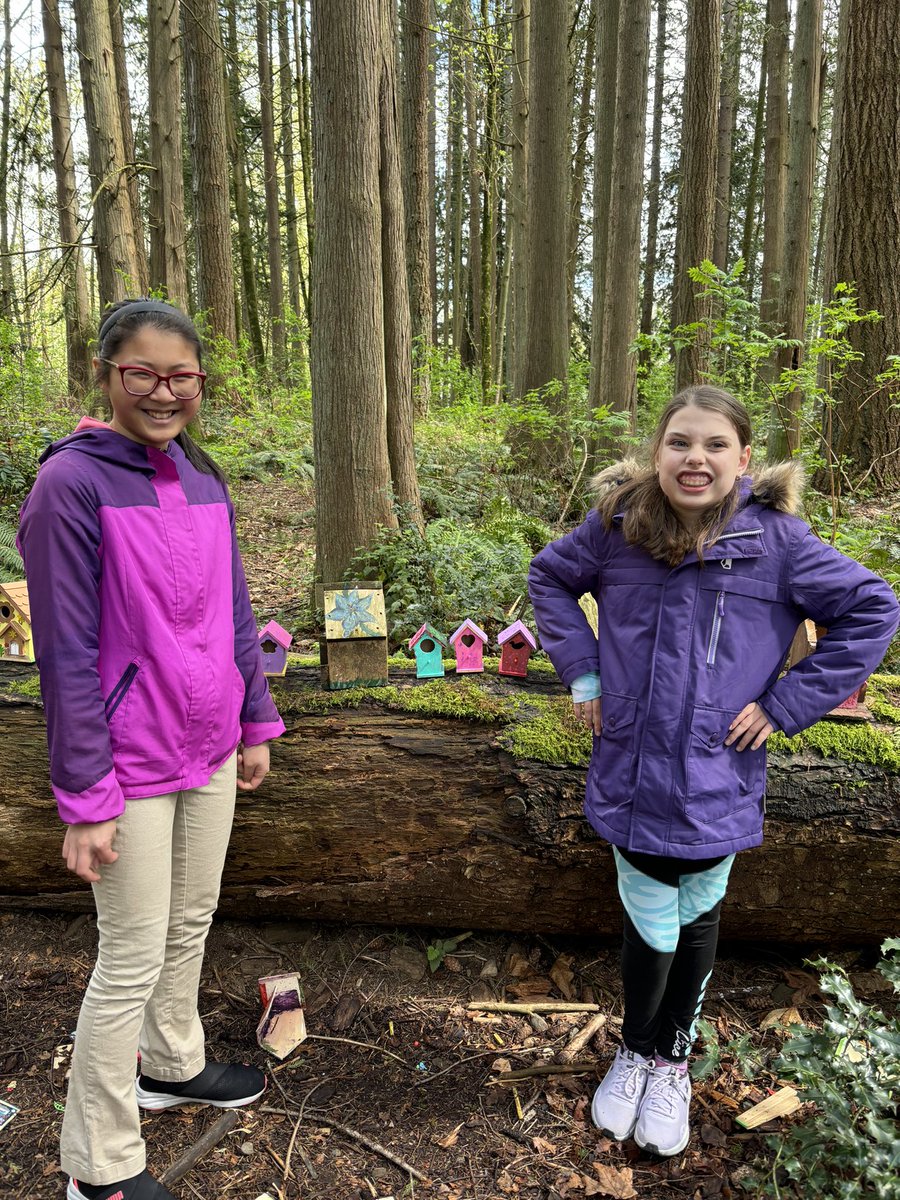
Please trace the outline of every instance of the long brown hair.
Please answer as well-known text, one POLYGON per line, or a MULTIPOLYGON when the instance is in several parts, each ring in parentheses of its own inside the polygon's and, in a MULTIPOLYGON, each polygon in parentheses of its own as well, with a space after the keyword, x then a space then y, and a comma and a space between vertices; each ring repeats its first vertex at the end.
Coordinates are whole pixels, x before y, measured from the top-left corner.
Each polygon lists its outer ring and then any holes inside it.
POLYGON ((715 541, 736 511, 740 495, 739 480, 723 500, 700 513, 697 526, 690 530, 682 523, 660 487, 655 467, 668 426, 673 416, 683 408, 691 406, 712 411, 726 418, 734 428, 741 448, 752 444, 751 422, 743 404, 726 391, 706 384, 685 388, 668 403, 646 448, 646 461, 621 482, 617 482, 614 468, 602 473, 593 480, 596 486, 607 489, 599 496, 597 507, 605 527, 609 530, 616 515, 623 513, 622 535, 629 544, 641 546, 653 557, 675 566, 694 548, 702 562, 703 548, 715 541))

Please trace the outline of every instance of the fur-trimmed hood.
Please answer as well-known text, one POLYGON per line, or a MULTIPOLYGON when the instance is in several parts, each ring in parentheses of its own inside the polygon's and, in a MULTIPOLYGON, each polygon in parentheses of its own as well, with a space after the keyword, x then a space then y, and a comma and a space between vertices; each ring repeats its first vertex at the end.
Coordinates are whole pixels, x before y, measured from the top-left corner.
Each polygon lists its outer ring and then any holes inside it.
MULTIPOLYGON (((756 502, 774 510, 794 515, 799 515, 805 482, 805 470, 800 460, 791 460, 786 462, 765 466, 744 476, 741 481, 744 503, 756 502)), ((591 488, 598 500, 614 488, 645 473, 647 469, 636 458, 630 457, 608 466, 591 479, 591 488)))

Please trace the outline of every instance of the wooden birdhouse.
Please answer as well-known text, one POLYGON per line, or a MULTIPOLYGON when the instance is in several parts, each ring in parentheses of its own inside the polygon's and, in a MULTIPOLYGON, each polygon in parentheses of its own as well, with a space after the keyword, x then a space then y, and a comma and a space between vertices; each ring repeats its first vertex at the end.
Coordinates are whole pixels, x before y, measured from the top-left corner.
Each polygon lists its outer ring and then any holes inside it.
POLYGON ((442 659, 444 651, 448 648, 448 641, 435 628, 426 622, 417 631, 409 641, 409 646, 415 655, 417 678, 431 678, 442 677, 445 673, 442 659))
POLYGON ((320 641, 321 681, 323 687, 334 690, 366 686, 383 686, 388 683, 387 646, 387 626, 382 581, 350 581, 342 583, 317 585, 316 591, 317 603, 324 613, 325 636, 320 641))
MULTIPOLYGON (((823 626, 817 626, 811 619, 806 619, 800 625, 790 647, 787 664, 788 669, 806 657, 815 652, 819 640, 827 631, 823 626)), ((865 702, 868 681, 866 679, 847 699, 828 712, 827 717, 855 720, 873 720, 872 715, 865 702)))
POLYGON ((526 677, 528 661, 532 652, 537 649, 536 639, 523 622, 517 620, 502 631, 498 636, 498 642, 501 647, 501 653, 498 674, 522 678, 526 677))
POLYGON ((28 662, 34 662, 34 654, 27 583, 23 581, 0 584, 0 657, 28 662))
POLYGON ((483 672, 484 668, 483 658, 484 648, 487 642, 487 636, 481 628, 470 619, 466 619, 450 636, 449 643, 453 647, 456 659, 456 670, 458 674, 483 672))
POLYGON ((287 668, 287 653, 293 637, 278 623, 272 620, 259 632, 258 637, 263 660, 263 668, 265 676, 284 676, 287 668))

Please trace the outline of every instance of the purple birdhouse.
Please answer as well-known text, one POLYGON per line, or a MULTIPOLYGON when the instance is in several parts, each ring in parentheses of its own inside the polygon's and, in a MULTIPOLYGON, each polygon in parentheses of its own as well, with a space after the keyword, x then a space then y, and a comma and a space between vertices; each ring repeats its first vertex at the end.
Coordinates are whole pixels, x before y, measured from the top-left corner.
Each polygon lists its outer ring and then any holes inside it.
POLYGON ((292 636, 281 626, 272 619, 259 633, 258 638, 263 661, 263 668, 265 676, 282 676, 286 673, 288 649, 292 641, 292 636))
POLYGON ((466 619, 450 636, 449 641, 455 652, 457 674, 466 673, 481 673, 484 669, 483 658, 484 648, 487 642, 487 636, 482 629, 470 619, 466 619))
POLYGON ((531 654, 538 647, 535 637, 522 622, 517 620, 498 634, 498 642, 501 647, 501 653, 498 674, 522 678, 526 677, 529 658, 531 654))

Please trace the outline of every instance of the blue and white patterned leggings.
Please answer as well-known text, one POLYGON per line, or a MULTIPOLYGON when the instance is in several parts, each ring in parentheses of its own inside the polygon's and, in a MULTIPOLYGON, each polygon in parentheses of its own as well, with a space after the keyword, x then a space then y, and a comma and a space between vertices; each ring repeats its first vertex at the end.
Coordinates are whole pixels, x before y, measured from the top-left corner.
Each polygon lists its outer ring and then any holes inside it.
POLYGON ((698 863, 619 851, 614 847, 619 893, 625 909, 622 966, 625 1007, 622 1036, 626 1048, 647 1056, 657 1054, 673 1063, 686 1060, 695 1036, 695 1027, 716 955, 720 910, 735 855, 698 863))

